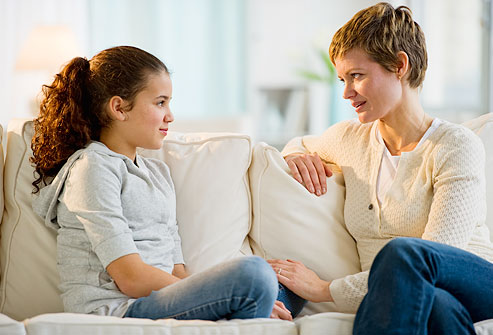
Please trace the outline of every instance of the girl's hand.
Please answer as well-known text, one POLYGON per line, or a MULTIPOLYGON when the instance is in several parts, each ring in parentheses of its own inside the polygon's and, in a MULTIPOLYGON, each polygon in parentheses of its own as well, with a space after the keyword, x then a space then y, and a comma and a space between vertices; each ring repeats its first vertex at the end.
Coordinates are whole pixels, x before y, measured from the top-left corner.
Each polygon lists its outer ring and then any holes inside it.
POLYGON ((327 189, 326 182, 326 177, 332 176, 332 173, 327 164, 324 163, 320 158, 317 153, 312 154, 293 154, 289 155, 284 158, 288 165, 294 178, 300 183, 304 185, 310 193, 314 193, 318 196, 325 194, 327 189))
POLYGON ((303 263, 287 259, 289 260, 268 260, 268 262, 276 273, 279 282, 284 285, 297 295, 307 300, 314 302, 333 301, 329 287, 330 283, 319 278, 316 273, 309 269, 303 263))
POLYGON ((276 300, 271 314, 269 318, 278 319, 292 321, 292 317, 291 313, 284 305, 281 301, 276 300))

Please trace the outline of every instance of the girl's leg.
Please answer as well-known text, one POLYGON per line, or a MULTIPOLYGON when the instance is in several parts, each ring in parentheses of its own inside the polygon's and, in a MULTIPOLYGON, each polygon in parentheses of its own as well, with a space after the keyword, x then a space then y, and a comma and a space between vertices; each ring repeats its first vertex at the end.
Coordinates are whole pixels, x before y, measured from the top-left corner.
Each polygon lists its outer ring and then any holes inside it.
POLYGON ((124 317, 148 318, 152 319, 169 318, 184 320, 192 319, 213 320, 225 319, 268 318, 272 311, 275 300, 278 294, 277 279, 274 272, 268 263, 256 256, 250 256, 240 258, 221 264, 203 272, 189 277, 158 291, 154 291, 147 297, 137 299, 129 308, 124 317))
POLYGON ((434 314, 432 308, 448 309, 448 323, 463 323, 463 328, 472 329, 472 322, 493 318, 493 264, 481 258, 463 250, 442 244, 413 238, 398 238, 388 243, 377 256, 371 268, 368 285, 368 293, 363 300, 355 319, 354 334, 426 334, 429 322, 440 322, 436 320, 429 320, 434 314), (436 288, 442 289, 454 297, 459 304, 446 302, 446 306, 434 306, 436 288), (466 322, 460 309, 460 304, 470 315, 470 322, 466 322))

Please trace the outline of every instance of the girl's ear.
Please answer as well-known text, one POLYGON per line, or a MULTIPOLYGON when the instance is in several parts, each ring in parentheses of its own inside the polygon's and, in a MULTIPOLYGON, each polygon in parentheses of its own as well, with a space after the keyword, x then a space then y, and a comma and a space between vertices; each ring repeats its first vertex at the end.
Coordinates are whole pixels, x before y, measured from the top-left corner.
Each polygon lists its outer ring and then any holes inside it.
POLYGON ((111 118, 111 119, 121 121, 125 121, 129 118, 127 114, 124 110, 124 101, 121 97, 117 96, 113 96, 109 101, 107 107, 108 105, 108 111, 111 118))
POLYGON ((399 64, 396 71, 397 77, 400 79, 404 77, 409 71, 409 58, 406 52, 402 51, 397 52, 397 56, 399 60, 399 64))

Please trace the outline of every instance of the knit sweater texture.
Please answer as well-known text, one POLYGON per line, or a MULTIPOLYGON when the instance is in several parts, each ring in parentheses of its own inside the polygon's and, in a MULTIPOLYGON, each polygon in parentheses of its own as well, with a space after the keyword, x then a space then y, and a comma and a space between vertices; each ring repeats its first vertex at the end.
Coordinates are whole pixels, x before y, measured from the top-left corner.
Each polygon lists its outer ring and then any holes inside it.
POLYGON ((346 185, 346 195, 344 211, 346 227, 355 240, 360 259, 362 272, 333 280, 330 287, 337 310, 355 313, 367 291, 368 273, 375 256, 387 242, 396 237, 415 237, 451 245, 471 252, 493 262, 493 245, 489 239, 489 231, 485 224, 486 210, 485 187, 485 154, 482 142, 473 132, 462 126, 445 121, 424 141, 412 151, 402 153, 393 183, 379 205, 376 195, 376 184, 385 144, 379 143, 376 136, 377 121, 363 125, 357 119, 337 123, 320 136, 307 136, 291 140, 282 151, 284 156, 293 153, 317 153, 324 161, 334 163, 341 167, 346 185))

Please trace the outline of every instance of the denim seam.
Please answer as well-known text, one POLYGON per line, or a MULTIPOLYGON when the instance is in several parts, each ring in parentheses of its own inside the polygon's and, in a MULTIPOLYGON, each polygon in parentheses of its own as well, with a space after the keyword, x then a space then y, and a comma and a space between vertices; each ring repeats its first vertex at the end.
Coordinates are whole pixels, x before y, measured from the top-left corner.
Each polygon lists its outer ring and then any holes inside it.
POLYGON ((214 301, 206 303, 183 312, 168 316, 165 318, 174 318, 191 313, 200 309, 204 308, 204 307, 222 303, 226 301, 230 301, 236 299, 244 299, 249 303, 253 301, 254 307, 254 315, 257 316, 257 310, 258 308, 255 299, 249 298, 240 297, 232 296, 234 297, 214 301))

